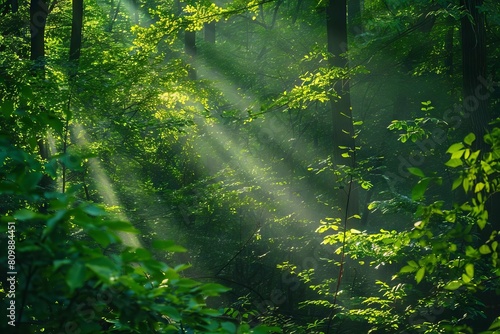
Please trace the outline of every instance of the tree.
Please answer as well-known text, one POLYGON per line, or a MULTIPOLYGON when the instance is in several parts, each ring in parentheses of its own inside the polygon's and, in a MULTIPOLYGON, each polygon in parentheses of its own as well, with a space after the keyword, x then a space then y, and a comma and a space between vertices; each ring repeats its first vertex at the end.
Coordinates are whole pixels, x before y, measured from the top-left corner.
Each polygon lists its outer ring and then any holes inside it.
MULTIPOLYGON (((355 159, 356 153, 354 128, 350 96, 349 82, 348 79, 337 79, 333 84, 333 89, 339 96, 332 96, 330 102, 331 103, 333 144, 333 161, 335 166, 345 165, 352 173, 356 163, 355 159)), ((347 56, 345 55, 348 50, 347 29, 347 4, 346 0, 329 0, 326 10, 327 40, 327 49, 330 54, 329 62, 332 67, 342 69, 348 73, 349 67, 347 56)), ((339 193, 341 198, 340 203, 341 208, 346 210, 345 214, 350 216, 358 213, 358 192, 351 179, 348 178, 346 184, 345 188, 341 189, 339 193)))
POLYGON ((463 104, 466 112, 471 114, 468 124, 479 139, 476 145, 484 145, 482 139, 487 132, 488 124, 491 119, 488 113, 488 100, 482 96, 476 96, 479 88, 483 87, 483 83, 487 75, 486 52, 486 40, 485 13, 479 9, 483 4, 483 0, 461 0, 460 4, 463 7, 464 13, 461 19, 461 37, 463 85, 463 104))

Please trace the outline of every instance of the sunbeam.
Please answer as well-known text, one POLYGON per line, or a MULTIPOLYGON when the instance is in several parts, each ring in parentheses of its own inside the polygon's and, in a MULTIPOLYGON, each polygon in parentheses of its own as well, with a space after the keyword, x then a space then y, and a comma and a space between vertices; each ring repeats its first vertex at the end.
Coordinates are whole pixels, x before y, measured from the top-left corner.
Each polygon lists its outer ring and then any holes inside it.
MULTIPOLYGON (((128 218, 122 210, 122 206, 117 196, 113 185, 102 166, 97 158, 89 158, 89 169, 95 182, 94 183, 98 192, 102 197, 103 203, 108 206, 119 208, 117 216, 120 220, 128 221, 128 218)), ((141 247, 141 242, 135 234, 124 232, 119 232, 119 235, 125 245, 131 247, 136 248, 141 247)), ((85 129, 79 124, 74 125, 75 133, 76 142, 82 147, 89 145, 85 129)))

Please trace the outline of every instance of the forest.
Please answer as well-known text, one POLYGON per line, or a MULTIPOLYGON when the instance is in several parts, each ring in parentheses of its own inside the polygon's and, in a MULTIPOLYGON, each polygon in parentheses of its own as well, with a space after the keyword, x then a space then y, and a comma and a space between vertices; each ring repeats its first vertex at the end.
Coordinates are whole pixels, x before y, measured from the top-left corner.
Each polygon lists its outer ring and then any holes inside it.
POLYGON ((87 334, 92 333, 314 333, 318 334, 371 333, 500 333, 500 2, 493 0, 0 0, 0 294, 2 298, 1 333, 87 334))

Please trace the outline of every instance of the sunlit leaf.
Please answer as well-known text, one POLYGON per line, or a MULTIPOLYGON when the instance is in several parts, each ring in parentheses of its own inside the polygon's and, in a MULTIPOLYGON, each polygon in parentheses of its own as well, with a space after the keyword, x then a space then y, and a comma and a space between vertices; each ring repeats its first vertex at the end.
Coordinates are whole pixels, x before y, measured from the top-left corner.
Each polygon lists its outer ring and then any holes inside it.
POLYGON ((444 289, 452 291, 456 290, 462 286, 464 284, 460 281, 456 280, 454 280, 445 285, 444 289))
POLYGON ((415 276, 415 281, 416 279, 417 284, 421 282, 424 277, 425 273, 425 267, 421 267, 417 272, 415 276))
POLYGON ((484 255, 491 253, 491 250, 489 246, 487 245, 483 245, 479 247, 479 253, 483 254, 484 255))
POLYGON ((463 165, 462 160, 458 159, 451 159, 445 163, 446 166, 454 168, 463 165))
POLYGON ((452 190, 455 190, 456 189, 462 184, 463 180, 462 178, 458 178, 456 179, 455 179, 452 186, 452 190))
POLYGON ((475 141, 476 137, 474 133, 469 133, 464 139, 464 143, 470 146, 474 141, 475 141))
POLYGON ((449 153, 453 153, 460 150, 464 148, 464 145, 461 143, 456 143, 452 145, 451 145, 446 152, 449 153))
POLYGON ((416 271, 416 268, 413 267, 408 265, 409 266, 405 266, 400 269, 399 273, 407 273, 416 271))
POLYGON ((500 315, 499 318, 498 316, 490 326, 488 329, 489 330, 495 330, 500 329, 500 315))
POLYGON ((465 269, 466 275, 472 279, 474 276, 474 265, 470 263, 468 263, 467 265, 466 263, 465 269))
POLYGON ((431 179, 429 178, 424 178, 426 179, 422 179, 413 187, 412 192, 412 200, 416 200, 414 201, 420 200, 423 196, 426 190, 431 179))
POLYGON ((471 277, 467 276, 469 275, 463 274, 462 275, 462 281, 467 284, 468 283, 471 281, 471 277))

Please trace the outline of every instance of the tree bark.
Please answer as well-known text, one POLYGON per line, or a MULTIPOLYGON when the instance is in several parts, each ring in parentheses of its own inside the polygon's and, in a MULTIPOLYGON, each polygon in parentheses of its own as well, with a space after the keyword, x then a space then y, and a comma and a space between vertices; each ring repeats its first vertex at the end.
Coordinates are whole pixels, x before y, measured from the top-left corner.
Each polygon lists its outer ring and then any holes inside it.
POLYGON ((209 23, 206 23, 204 26, 204 38, 205 42, 213 44, 215 44, 216 36, 216 23, 217 22, 213 21, 209 23))
POLYGON ((48 8, 47 3, 43 0, 31 0, 30 5, 30 19, 31 41, 31 60, 37 61, 39 66, 43 67, 43 58, 45 54, 45 45, 44 40, 46 21, 48 13, 48 8))
POLYGON ((185 47, 185 51, 189 59, 189 63, 190 63, 188 71, 189 71, 188 76, 191 80, 196 80, 197 76, 196 70, 194 69, 193 64, 197 53, 196 42, 196 32, 194 31, 190 31, 186 30, 185 33, 184 37, 185 47))
POLYGON ((70 45, 69 60, 70 62, 78 63, 80 57, 82 37, 83 17, 83 0, 72 0, 72 7, 73 11, 72 15, 72 25, 70 45))
POLYGON ((348 21, 349 33, 354 36, 362 34, 363 30, 361 18, 362 8, 362 0, 349 0, 348 7, 348 21))
MULTIPOLYGON (((341 98, 331 98, 332 124, 333 122, 333 162, 335 167, 342 165, 352 168, 355 168, 355 149, 354 132, 349 84, 348 80, 341 79, 336 81, 333 85, 334 90, 341 98), (340 149, 345 146, 348 149, 340 149)), ((330 66, 347 69, 349 68, 348 61, 344 54, 348 51, 347 34, 347 5, 346 0, 329 0, 326 11, 327 35, 327 45, 330 56, 330 66)), ((343 210, 347 208, 347 213, 349 216, 359 212, 357 190, 352 180, 347 180, 347 185, 344 189, 340 189, 341 207, 343 210)))
POLYGON ((489 120, 487 105, 487 99, 477 96, 476 91, 478 87, 482 87, 482 82, 486 76, 486 41, 485 18, 484 13, 480 13, 478 6, 483 5, 483 0, 461 0, 461 3, 467 15, 462 16, 461 23, 462 63, 463 83, 463 98, 464 112, 470 115, 469 124, 477 139, 475 142, 477 150, 483 148, 483 138, 486 133, 489 120))
POLYGON ((9 1, 11 12, 13 13, 17 13, 19 8, 19 5, 18 0, 11 0, 9 1))

